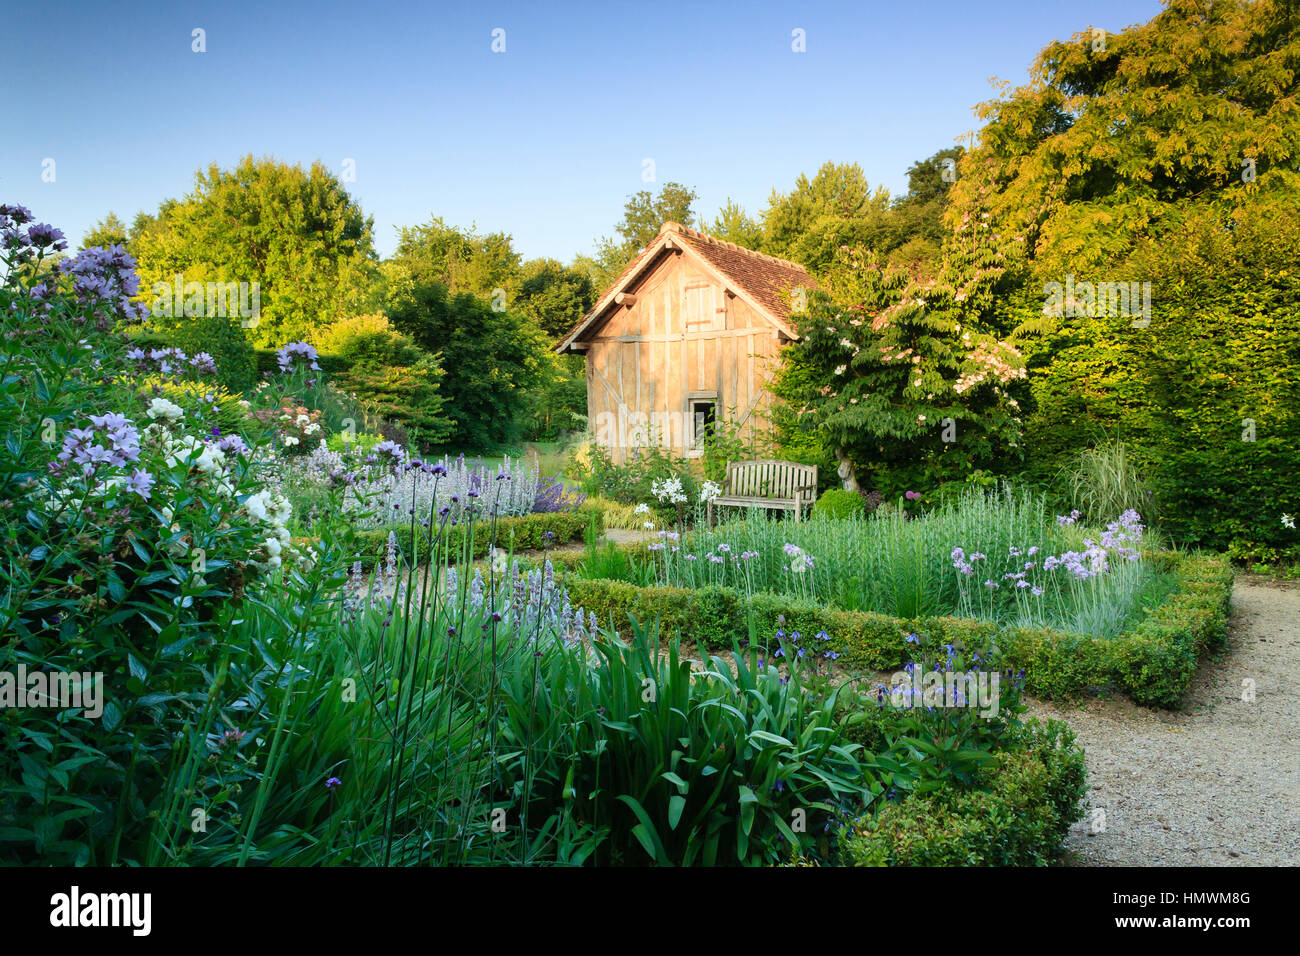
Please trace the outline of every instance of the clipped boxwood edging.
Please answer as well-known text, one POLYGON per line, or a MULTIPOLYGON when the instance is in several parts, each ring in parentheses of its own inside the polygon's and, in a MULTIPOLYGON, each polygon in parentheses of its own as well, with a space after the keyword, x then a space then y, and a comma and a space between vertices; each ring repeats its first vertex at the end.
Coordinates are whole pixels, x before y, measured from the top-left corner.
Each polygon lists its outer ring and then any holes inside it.
POLYGON ((1085 757, 1069 727, 1059 720, 1042 724, 1032 719, 1021 731, 1019 745, 999 753, 983 775, 984 789, 949 789, 888 804, 848 826, 842 843, 844 862, 852 866, 1047 866, 1056 862, 1071 824, 1083 818, 1083 800, 1087 793, 1085 757))
POLYGON ((1046 628, 1008 627, 989 621, 952 617, 896 618, 877 613, 845 610, 769 593, 748 597, 732 588, 639 587, 623 581, 564 578, 572 605, 596 613, 601 623, 626 633, 630 617, 645 623, 658 620, 663 631, 706 646, 726 648, 754 634, 765 640, 779 627, 809 635, 824 631, 832 638, 827 647, 839 652, 845 665, 885 672, 899 668, 908 660, 906 634, 919 633, 940 641, 978 647, 996 644, 1004 654, 1005 666, 1026 670, 1026 692, 1043 699, 1071 698, 1088 690, 1116 686, 1139 705, 1176 707, 1189 685, 1201 654, 1226 647, 1228 610, 1233 574, 1228 558, 1218 555, 1161 552, 1149 556, 1176 577, 1173 592, 1129 631, 1107 640, 1046 628))
MULTIPOLYGON (((599 513, 581 509, 576 511, 540 513, 497 519, 495 531, 495 546, 504 551, 533 550, 584 539, 586 529, 594 521, 599 521, 599 513), (546 536, 549 531, 554 537, 548 541, 546 536)), ((390 532, 396 535, 398 550, 404 555, 413 555, 416 550, 412 545, 412 530, 409 524, 356 532, 356 546, 363 559, 374 560, 382 557, 385 553, 390 532)), ((472 557, 476 559, 486 557, 493 532, 490 522, 481 520, 474 523, 472 557)), ((459 524, 447 528, 447 556, 454 562, 463 554, 469 525, 459 524)), ((422 528, 420 532, 420 551, 422 556, 429 546, 422 528)))

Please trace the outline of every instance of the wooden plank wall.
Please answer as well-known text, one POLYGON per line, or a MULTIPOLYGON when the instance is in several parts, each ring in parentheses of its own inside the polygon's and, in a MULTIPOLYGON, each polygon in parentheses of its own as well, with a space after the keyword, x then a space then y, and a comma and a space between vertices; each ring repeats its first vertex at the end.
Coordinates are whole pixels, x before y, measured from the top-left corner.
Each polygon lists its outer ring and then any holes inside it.
MULTIPOLYGON (((776 328, 741 299, 726 292, 724 286, 681 254, 669 253, 632 290, 638 298, 632 307, 615 307, 603 326, 590 338, 587 353, 588 408, 591 425, 601 438, 600 415, 608 413, 606 434, 616 443, 621 432, 632 444, 648 439, 634 428, 618 427, 620 403, 626 407, 623 422, 636 422, 628 413, 639 412, 671 433, 665 439, 662 433, 655 440, 669 442, 674 454, 683 455, 690 393, 717 391, 721 414, 729 421, 742 423, 747 438, 764 429, 771 395, 767 387, 781 343, 776 328)), ((616 462, 624 459, 625 449, 613 449, 616 462)))

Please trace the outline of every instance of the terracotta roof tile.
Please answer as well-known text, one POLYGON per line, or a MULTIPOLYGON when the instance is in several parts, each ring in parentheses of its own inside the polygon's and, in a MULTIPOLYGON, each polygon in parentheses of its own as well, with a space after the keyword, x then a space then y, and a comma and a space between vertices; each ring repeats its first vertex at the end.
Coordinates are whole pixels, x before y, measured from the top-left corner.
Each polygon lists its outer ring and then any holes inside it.
POLYGON ((674 222, 666 222, 653 241, 626 265, 618 277, 602 295, 593 309, 560 339, 562 344, 611 304, 614 292, 623 286, 631 274, 638 271, 667 232, 678 236, 711 265, 780 322, 788 322, 790 314, 790 296, 796 288, 813 289, 818 285, 801 265, 751 250, 686 227, 674 222))
POLYGON ((727 242, 670 222, 665 228, 676 226, 675 230, 716 268, 757 301, 774 316, 786 322, 790 315, 790 297, 796 288, 812 289, 816 286, 815 280, 798 264, 747 249, 731 242, 727 242))

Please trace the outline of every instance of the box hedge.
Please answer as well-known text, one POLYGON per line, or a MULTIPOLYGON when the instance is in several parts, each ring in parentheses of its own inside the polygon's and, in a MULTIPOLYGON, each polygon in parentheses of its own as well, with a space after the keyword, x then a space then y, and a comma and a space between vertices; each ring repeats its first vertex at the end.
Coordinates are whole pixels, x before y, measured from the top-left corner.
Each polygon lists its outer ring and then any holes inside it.
POLYGON ((1070 825, 1083 817, 1082 803, 1087 790, 1085 758, 1068 726, 1059 721, 1029 722, 1019 732, 1011 747, 996 754, 978 789, 951 788, 886 804, 846 827, 841 840, 841 861, 856 866, 1046 866, 1057 860, 1070 825))
POLYGON ((707 587, 694 590, 663 587, 641 588, 623 581, 564 579, 572 603, 596 614, 602 623, 626 633, 629 620, 658 621, 665 632, 711 647, 727 647, 752 635, 765 639, 779 628, 809 635, 824 631, 832 638, 827 647, 839 652, 845 666, 888 672, 907 662, 906 634, 922 633, 946 643, 1000 647, 1008 666, 1026 670, 1026 691, 1041 698, 1060 699, 1115 686, 1141 705, 1176 706, 1187 689, 1201 654, 1225 648, 1232 570, 1224 556, 1166 553, 1150 555, 1162 570, 1173 572, 1174 591, 1130 630, 1114 638, 1102 639, 1045 628, 1007 627, 990 621, 950 617, 900 619, 876 613, 845 610, 769 593, 747 596, 733 588, 707 587))
MULTIPOLYGON (((494 531, 490 521, 476 521, 473 525, 472 557, 476 559, 485 557, 491 544, 505 551, 538 550, 583 539, 587 528, 594 523, 599 527, 599 513, 581 509, 576 511, 537 513, 516 517, 504 517, 497 520, 494 531)), ((358 552, 364 559, 375 559, 384 555, 390 531, 395 534, 399 551, 404 555, 413 555, 416 550, 412 544, 412 530, 409 524, 355 532, 358 552)), ((448 556, 454 563, 464 554, 469 524, 458 524, 447 528, 448 556)), ((423 554, 429 549, 424 530, 420 529, 419 551, 423 554)))

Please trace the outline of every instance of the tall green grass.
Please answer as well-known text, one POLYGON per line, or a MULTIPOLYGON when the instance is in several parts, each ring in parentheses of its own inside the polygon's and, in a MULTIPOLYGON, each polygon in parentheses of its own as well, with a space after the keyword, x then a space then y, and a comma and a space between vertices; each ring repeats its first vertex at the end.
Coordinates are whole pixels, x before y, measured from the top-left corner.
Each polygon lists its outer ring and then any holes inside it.
POLYGON ((1099 540, 1101 530, 1059 523, 1040 494, 1004 488, 996 492, 972 491, 917 516, 895 509, 884 514, 844 519, 816 517, 804 522, 752 517, 711 529, 701 529, 678 536, 667 532, 640 559, 655 566, 658 583, 691 588, 713 585, 802 596, 849 609, 873 611, 900 617, 961 614, 1020 624, 1045 624, 1100 636, 1114 632, 1148 584, 1152 571, 1146 562, 1111 561, 1109 572, 1079 583, 1064 568, 1044 573, 1042 563, 1047 556, 1085 549, 1085 540, 1099 540), (963 576, 954 566, 953 549, 982 554, 975 576, 963 576), (1037 565, 1026 574, 1033 587, 1019 588, 1006 575, 1025 571, 1026 562, 1037 565))

